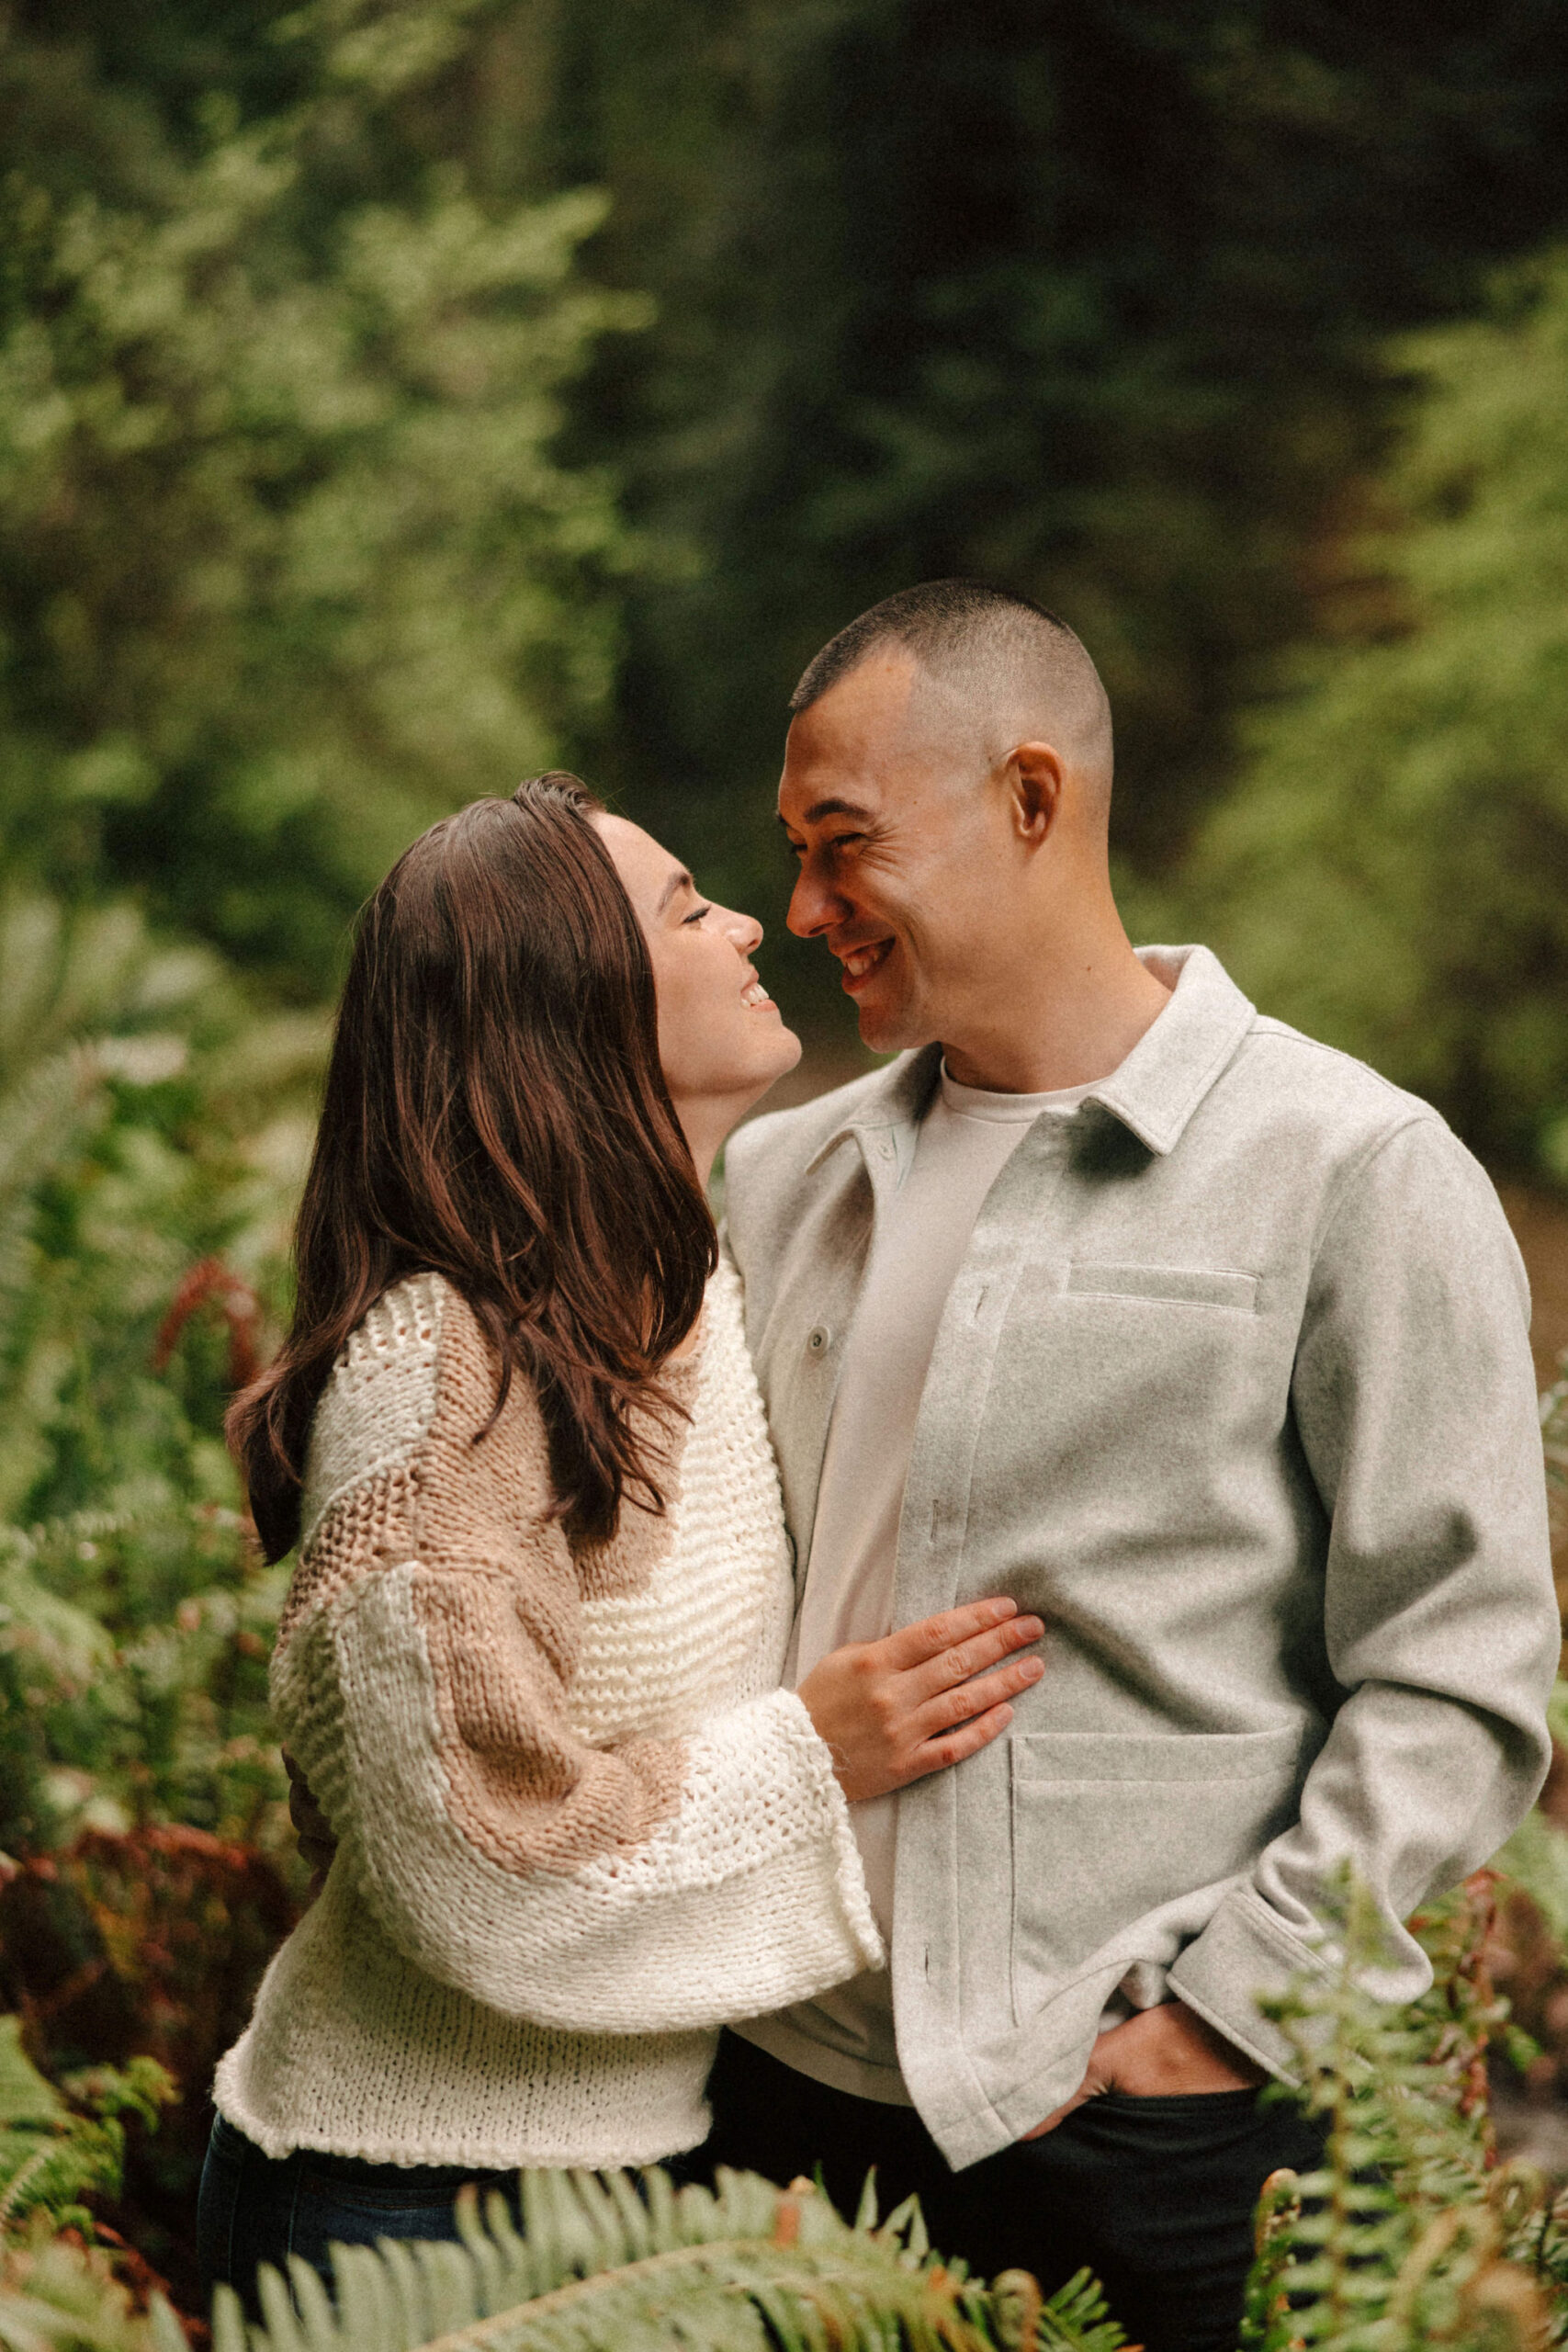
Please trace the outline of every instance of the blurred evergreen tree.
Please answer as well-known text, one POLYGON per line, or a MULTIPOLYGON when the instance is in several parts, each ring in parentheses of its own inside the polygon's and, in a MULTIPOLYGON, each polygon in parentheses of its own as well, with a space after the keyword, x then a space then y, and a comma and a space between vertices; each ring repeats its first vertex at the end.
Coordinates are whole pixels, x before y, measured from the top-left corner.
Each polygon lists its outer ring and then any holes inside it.
MULTIPOLYGON (((1556 0, 1433 0, 1422 12, 1332 0, 1103 0, 955 12, 914 0, 17 0, 0 62, 6 212, 0 324, 0 841, 58 889, 122 882, 304 997, 327 983, 346 909, 410 833, 436 810, 555 756, 575 761, 696 861, 705 885, 764 913, 792 1003, 832 974, 778 930, 788 877, 770 818, 785 694, 802 662, 844 618, 890 588, 947 570, 984 572, 1043 597, 1080 626, 1108 674, 1122 739, 1117 845, 1134 903, 1168 904, 1197 826, 1235 772, 1237 718, 1293 643, 1338 629, 1341 556, 1409 391, 1381 356, 1389 332, 1474 309, 1488 269, 1568 219, 1568 19, 1556 0)), ((1472 1082, 1443 1080, 1478 1136, 1501 1131, 1472 1082)))
POLYGON ((346 914, 415 831, 442 810, 549 763, 607 696, 618 642, 614 574, 626 544, 604 473, 563 469, 551 454, 562 392, 600 334, 638 322, 642 305, 577 281, 573 254, 604 209, 592 193, 483 205, 457 153, 425 139, 420 110, 467 40, 465 0, 330 0, 261 24, 143 3, 136 22, 159 31, 141 57, 109 11, 78 7, 0 48, 0 833, 9 855, 68 894, 131 880, 158 910, 310 998, 329 986, 346 914))
POLYGON ((788 688, 818 643, 875 597, 924 576, 970 571, 1038 594, 1080 628, 1107 673, 1122 737, 1118 845, 1141 875, 1168 873, 1232 763, 1234 714, 1280 647, 1314 626, 1320 546, 1339 531, 1347 486, 1376 458, 1398 399, 1376 356, 1384 334, 1472 304, 1484 264, 1531 244, 1568 209, 1568 20, 1555 0, 1514 0, 1480 17, 1467 0, 1434 0, 1421 10, 1336 0, 995 1, 978 11, 900 0, 541 0, 507 19, 549 23, 555 88, 537 146, 556 184, 603 183, 614 208, 591 252, 608 281, 651 289, 660 312, 649 336, 609 346, 573 408, 582 451, 623 466, 633 520, 663 545, 666 568, 628 584, 628 647, 611 733, 584 755, 694 854, 715 888, 784 895, 769 811, 788 688))
POLYGON ((1298 663, 1295 688, 1259 720, 1244 784, 1201 833, 1183 888, 1198 921, 1265 1008, 1354 1051, 1438 1103, 1474 1146, 1495 1159, 1545 1167, 1568 1181, 1568 256, 1559 253, 1503 276, 1482 319, 1430 331, 1398 346, 1395 358, 1425 390, 1416 426, 1382 483, 1382 514, 1342 585, 1341 636, 1298 663))

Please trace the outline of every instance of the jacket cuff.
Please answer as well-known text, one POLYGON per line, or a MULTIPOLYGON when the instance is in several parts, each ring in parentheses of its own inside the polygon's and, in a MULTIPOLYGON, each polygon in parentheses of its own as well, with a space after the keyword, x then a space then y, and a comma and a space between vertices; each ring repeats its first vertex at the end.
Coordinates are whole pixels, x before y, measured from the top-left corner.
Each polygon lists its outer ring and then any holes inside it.
POLYGON ((1322 1954, 1286 1926, 1248 1884, 1228 1894, 1204 1930, 1182 1952, 1168 1974, 1168 1989, 1230 2041, 1276 2077, 1292 2085, 1301 2078, 1300 2053, 1279 2026, 1260 2014, 1259 1999, 1282 1995, 1303 1975, 1323 1979, 1329 1972, 1322 1954))

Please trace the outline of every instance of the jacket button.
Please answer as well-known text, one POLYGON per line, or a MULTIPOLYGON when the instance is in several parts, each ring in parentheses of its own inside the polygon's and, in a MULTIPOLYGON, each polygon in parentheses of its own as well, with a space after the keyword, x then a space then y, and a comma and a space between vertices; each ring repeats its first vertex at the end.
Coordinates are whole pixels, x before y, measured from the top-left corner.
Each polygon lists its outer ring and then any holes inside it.
POLYGON ((827 1327, 819 1325, 812 1329, 807 1339, 807 1348, 810 1352, 817 1355, 821 1354, 829 1345, 831 1335, 827 1327))

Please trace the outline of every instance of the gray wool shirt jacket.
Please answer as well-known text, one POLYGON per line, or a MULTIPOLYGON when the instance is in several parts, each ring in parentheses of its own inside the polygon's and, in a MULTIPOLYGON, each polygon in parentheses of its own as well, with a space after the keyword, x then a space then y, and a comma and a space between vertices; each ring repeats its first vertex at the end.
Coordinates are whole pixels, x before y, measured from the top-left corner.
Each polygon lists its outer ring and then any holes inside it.
MULTIPOLYGON (((917 1424, 897 1539, 895 1623, 998 1593, 1045 1619, 1044 1677, 1018 1701, 1009 1736, 900 1794, 892 1964, 898 2057, 911 2098, 953 2165, 965 2167, 1032 2129, 1080 2083, 1103 2006, 1118 1987, 1136 2007, 1177 1995, 1264 2066, 1287 2073, 1290 2051, 1257 2000, 1317 1966, 1324 1883, 1348 1860, 1374 1891, 1390 1931, 1386 1997, 1418 1996, 1431 1972, 1403 1921, 1494 1853, 1534 1800, 1551 1752, 1543 1712, 1559 1655, 1524 1270, 1488 1179, 1435 1112, 1359 1063, 1258 1013, 1206 949, 1142 950, 1175 994, 1130 1057, 1071 1116, 1036 1121, 987 1196, 941 1323, 917 1424)), ((908 1166, 940 1062, 931 1046, 804 1107, 759 1119, 731 1140, 726 1215, 802 1571, 839 1368, 875 1222, 908 1166)))

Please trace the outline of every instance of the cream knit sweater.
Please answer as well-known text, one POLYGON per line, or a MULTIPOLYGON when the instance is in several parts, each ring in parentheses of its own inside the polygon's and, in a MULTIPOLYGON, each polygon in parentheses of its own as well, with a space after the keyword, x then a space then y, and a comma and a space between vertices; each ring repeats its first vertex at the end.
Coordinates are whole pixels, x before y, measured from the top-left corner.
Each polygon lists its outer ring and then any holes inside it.
POLYGON ((493 1359, 474 1316, 443 1279, 422 1274, 388 1292, 345 1346, 318 1408, 308 1460, 300 1556, 272 1663, 274 1713, 341 1842, 323 1893, 267 1970, 247 2032, 219 2065, 214 2095, 220 2112, 274 2157, 304 2146, 380 2162, 609 2165, 649 2162, 698 2143, 708 2127, 703 2090, 718 2025, 807 1997, 883 1960, 842 1794, 802 1702, 777 1685, 792 1613, 792 1579, 773 1458, 742 1331, 738 1281, 726 1266, 708 1286, 699 1353, 668 1369, 691 1419, 665 1437, 667 1515, 627 1508, 609 1545, 574 1548, 551 1516, 544 1425, 526 1382, 477 1446, 496 1394, 493 1359))

